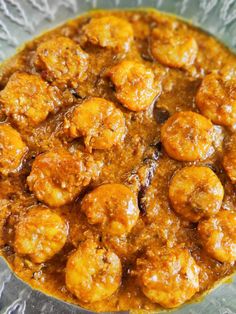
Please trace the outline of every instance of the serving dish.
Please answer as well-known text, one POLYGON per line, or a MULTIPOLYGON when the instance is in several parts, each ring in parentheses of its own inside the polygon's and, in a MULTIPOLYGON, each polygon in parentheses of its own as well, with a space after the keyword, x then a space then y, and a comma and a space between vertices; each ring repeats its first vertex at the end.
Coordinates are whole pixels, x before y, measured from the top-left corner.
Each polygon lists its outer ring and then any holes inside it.
MULTIPOLYGON (((32 292, 29 294, 29 288, 23 289, 24 284, 9 277, 7 270, 2 273, 6 279, 2 281, 4 287, 4 281, 8 281, 4 290, 1 306, 3 313, 16 313, 31 312, 50 313, 50 311, 56 311, 61 313, 66 312, 84 312, 73 307, 52 299, 42 307, 40 300, 44 303, 45 297, 38 293, 32 292), (13 295, 16 291, 18 295, 17 289, 12 290, 12 284, 14 287, 18 286, 20 290, 18 299, 13 299, 13 295), (4 294, 6 300, 9 300, 10 307, 4 304, 4 294), (38 298, 39 294, 42 297, 38 298)), ((35 22, 30 23, 29 19, 26 16, 25 9, 26 2, 4 1, 1 6, 6 15, 11 21, 2 27, 3 31, 2 39, 7 39, 8 44, 4 50, 8 55, 13 52, 13 46, 29 38, 29 32, 32 32, 36 20, 41 25, 45 19, 31 19, 35 22), (21 40, 17 42, 13 25, 15 23, 23 26, 24 32, 19 32, 20 36, 25 36, 21 40), (15 16, 8 12, 14 12, 15 16)), ((199 13, 195 14, 194 22, 204 26, 208 30, 214 34, 218 34, 229 46, 231 41, 230 35, 233 31, 232 25, 233 19, 230 3, 221 7, 222 3, 215 1, 208 3, 202 0, 199 4, 199 13), (214 26, 208 25, 213 16, 221 16, 222 22, 221 26, 214 26), (203 11, 209 16, 204 17, 203 11), (229 16, 226 12, 230 12, 229 16)), ((69 17, 72 17, 78 13, 93 7, 104 7, 105 2, 103 1, 97 3, 86 1, 80 4, 78 1, 78 11, 76 11, 76 3, 72 1, 67 1, 62 3, 55 3, 50 15, 44 14, 47 21, 44 25, 44 29, 49 22, 50 26, 69 17), (67 7, 66 14, 62 12, 67 7), (54 21, 50 24, 50 18, 54 21), (68 12, 68 17, 64 17, 68 12)), ((205 312, 209 313, 223 310, 231 313, 235 313, 235 303, 230 309, 220 305, 225 303, 229 307, 230 292, 228 298, 225 297, 217 304, 212 297, 205 307, 203 304, 207 301, 209 297, 201 303, 188 306, 182 309, 180 313, 194 313, 195 309, 197 313, 205 312), (201 305, 201 309, 197 308, 201 305)), ((191 12, 188 11, 188 6, 191 2, 181 1, 159 1, 155 3, 152 1, 146 1, 144 6, 152 6, 169 11, 167 7, 172 8, 172 13, 181 14, 190 19, 194 13, 193 9, 197 10, 196 6, 191 6, 191 12)), ((43 0, 41 8, 35 1, 29 1, 33 9, 37 7, 40 12, 48 11, 48 3, 43 0)), ((105 6, 111 8, 115 6, 127 7, 127 3, 115 3, 111 2, 105 6)), ((136 4, 131 1, 129 6, 132 7, 136 4)), ((141 0, 135 5, 142 5, 141 0)), ((231 291, 233 286, 231 283, 229 286, 231 291)), ((37 34, 38 32, 40 27, 37 27, 37 34)), ((234 49, 234 42, 232 47, 234 49)))

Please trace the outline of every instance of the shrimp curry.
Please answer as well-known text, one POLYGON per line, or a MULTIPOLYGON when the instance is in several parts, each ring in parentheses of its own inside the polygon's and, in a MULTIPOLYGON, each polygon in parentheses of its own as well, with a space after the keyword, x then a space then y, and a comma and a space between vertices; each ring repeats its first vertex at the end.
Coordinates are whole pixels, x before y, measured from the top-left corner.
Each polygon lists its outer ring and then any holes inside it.
POLYGON ((159 308, 174 308, 198 297, 235 271, 236 259, 236 132, 236 56, 210 35, 183 21, 151 10, 143 11, 96 11, 77 18, 27 43, 23 50, 2 65, 0 71, 0 252, 17 275, 33 287, 58 298, 94 311, 121 311, 133 309, 155 310, 159 308))

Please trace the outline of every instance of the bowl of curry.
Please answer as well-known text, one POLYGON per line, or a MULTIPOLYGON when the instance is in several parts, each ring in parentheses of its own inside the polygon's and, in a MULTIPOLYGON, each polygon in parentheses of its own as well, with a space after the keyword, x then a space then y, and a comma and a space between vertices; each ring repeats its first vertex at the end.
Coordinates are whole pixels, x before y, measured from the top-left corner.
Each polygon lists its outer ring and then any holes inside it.
POLYGON ((3 63, 0 70, 0 171, 1 175, 0 252, 16 275, 34 288, 59 299, 93 311, 114 311, 175 309, 186 303, 197 299, 236 271, 236 214, 235 207, 236 157, 236 55, 209 34, 177 18, 156 11, 143 9, 139 11, 129 10, 89 12, 28 42, 18 54, 3 63))

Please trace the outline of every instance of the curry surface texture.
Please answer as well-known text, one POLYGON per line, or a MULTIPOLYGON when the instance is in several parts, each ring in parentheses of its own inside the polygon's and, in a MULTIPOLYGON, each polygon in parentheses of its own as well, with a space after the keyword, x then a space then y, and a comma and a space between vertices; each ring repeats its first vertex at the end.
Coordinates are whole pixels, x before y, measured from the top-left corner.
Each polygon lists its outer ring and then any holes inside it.
POLYGON ((1 66, 0 73, 0 175, 0 251, 17 275, 32 286, 58 298, 97 311, 141 309, 173 308, 198 297, 235 271, 236 251, 236 201, 234 185, 236 181, 236 56, 209 35, 182 21, 154 11, 138 11, 102 11, 92 12, 67 23, 28 43, 22 51, 1 66))

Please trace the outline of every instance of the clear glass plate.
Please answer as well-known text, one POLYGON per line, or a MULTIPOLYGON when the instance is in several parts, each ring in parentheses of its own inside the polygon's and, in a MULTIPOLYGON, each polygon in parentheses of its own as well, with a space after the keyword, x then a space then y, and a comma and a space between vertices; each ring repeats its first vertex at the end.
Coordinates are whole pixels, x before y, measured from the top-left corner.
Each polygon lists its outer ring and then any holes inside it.
MULTIPOLYGON (((178 15, 188 19, 205 30, 213 34, 235 51, 236 51, 236 38, 235 34, 236 26, 236 0, 0 0, 0 61, 15 53, 16 47, 44 31, 55 26, 88 10, 96 8, 130 8, 151 7, 178 15)), ((15 277, 0 257, 0 314, 43 314, 58 313, 62 314, 83 313, 92 313, 78 307, 62 302, 32 289, 27 285, 15 277)), ((193 304, 189 304, 175 311, 176 314, 236 314, 236 278, 229 283, 222 285, 200 302, 193 304)))

